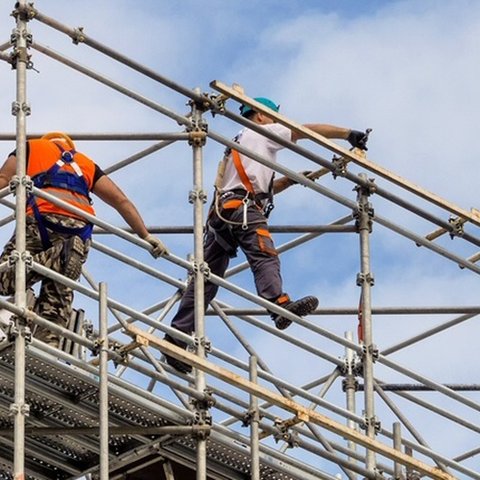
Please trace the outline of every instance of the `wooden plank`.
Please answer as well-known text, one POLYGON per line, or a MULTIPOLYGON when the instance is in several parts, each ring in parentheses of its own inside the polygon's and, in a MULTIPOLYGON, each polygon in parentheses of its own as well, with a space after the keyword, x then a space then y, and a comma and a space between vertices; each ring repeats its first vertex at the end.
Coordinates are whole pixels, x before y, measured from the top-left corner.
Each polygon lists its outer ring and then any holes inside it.
POLYGON ((480 226, 480 211, 473 208, 470 212, 411 182, 375 163, 365 158, 359 156, 345 148, 340 146, 334 142, 287 118, 259 103, 244 94, 241 88, 232 88, 218 81, 211 81, 210 86, 225 95, 251 107, 269 116, 294 131, 303 135, 324 147, 344 157, 348 158, 353 162, 405 189, 434 204, 454 214, 471 222, 477 226, 480 226))
POLYGON ((401 452, 359 433, 355 430, 333 420, 292 400, 282 396, 246 379, 241 376, 201 358, 194 354, 144 331, 133 325, 128 325, 126 331, 136 342, 140 343, 146 339, 151 346, 157 348, 162 352, 189 364, 228 383, 293 413, 303 421, 313 423, 380 454, 415 470, 436 480, 454 480, 456 477, 428 465, 401 452))

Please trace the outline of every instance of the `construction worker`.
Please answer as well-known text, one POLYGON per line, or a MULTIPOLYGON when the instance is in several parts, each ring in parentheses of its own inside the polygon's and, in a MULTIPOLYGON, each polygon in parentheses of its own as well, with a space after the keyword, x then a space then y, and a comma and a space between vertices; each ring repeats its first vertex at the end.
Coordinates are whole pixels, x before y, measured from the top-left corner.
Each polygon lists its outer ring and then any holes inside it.
MULTIPOLYGON (((134 232, 153 246, 149 252, 155 257, 168 254, 168 250, 159 239, 149 234, 139 213, 134 205, 114 182, 88 157, 75 149, 74 143, 66 134, 53 132, 38 139, 28 140, 26 147, 26 172, 35 186, 91 215, 95 214, 90 196, 91 192, 117 210, 134 232)), ((30 194, 27 200, 26 211, 26 250, 31 254, 34 261, 73 280, 78 280, 89 250, 93 225, 81 215, 62 208, 44 199, 30 194)), ((62 327, 67 327, 71 315, 73 295, 72 289, 61 283, 42 276, 32 270, 27 270, 27 288, 40 281, 41 285, 34 309, 40 316, 62 327)), ((10 154, 0 170, 0 189, 6 187, 16 173, 17 160, 15 151, 10 154)), ((15 291, 15 269, 11 268, 0 273, 0 295, 12 295, 15 291)), ((37 326, 34 336, 54 347, 58 347, 60 338, 58 334, 37 326)), ((15 249, 15 232, 6 245, 0 258, 0 262, 7 261, 15 249)))
MULTIPOLYGON (((208 217, 204 248, 204 259, 212 273, 223 276, 228 266, 230 257, 235 257, 239 246, 244 252, 252 270, 258 295, 299 316, 304 316, 313 312, 318 306, 318 299, 312 295, 294 301, 283 291, 279 258, 269 231, 267 221, 268 214, 271 208, 273 195, 282 191, 296 183, 287 177, 282 177, 276 180, 272 169, 232 149, 227 149, 224 158, 222 172, 217 180, 215 198, 208 217)), ((239 144, 271 162, 276 162, 277 153, 283 146, 249 128, 245 128, 233 139, 239 144)), ((303 135, 275 122, 271 117, 243 104, 240 108, 241 115, 263 128, 266 132, 274 134, 288 141, 295 142, 303 137, 303 135)), ((194 293, 193 282, 190 282, 182 298, 178 310, 171 323, 172 327, 190 335, 194 328, 194 293)), ((345 139, 354 147, 365 148, 366 133, 324 124, 306 124, 305 127, 328 138, 345 139)), ((192 367, 172 357, 165 355, 167 363, 183 373, 189 373, 192 367)), ((210 282, 205 283, 205 308, 217 294, 218 286, 210 282)), ((291 324, 291 320, 273 312, 271 316, 276 328, 283 330, 291 324)), ((279 110, 278 105, 268 98, 260 97, 254 99, 275 112, 279 110)), ((164 339, 184 348, 186 344, 167 334, 164 339)))

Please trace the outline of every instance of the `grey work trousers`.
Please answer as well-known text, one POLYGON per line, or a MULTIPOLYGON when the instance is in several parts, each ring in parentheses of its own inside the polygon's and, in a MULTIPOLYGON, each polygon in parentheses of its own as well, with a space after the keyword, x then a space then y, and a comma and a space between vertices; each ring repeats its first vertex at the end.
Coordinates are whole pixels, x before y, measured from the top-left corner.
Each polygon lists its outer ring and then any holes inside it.
MULTIPOLYGON (((270 301, 274 301, 283 294, 280 267, 280 261, 268 228, 267 220, 260 209, 252 202, 247 211, 248 228, 243 229, 241 225, 228 226, 211 210, 204 242, 204 260, 213 274, 223 277, 229 264, 230 257, 236 256, 238 246, 244 252, 253 274, 258 295, 270 301)), ((194 312, 194 283, 193 278, 187 287, 181 300, 178 310, 171 323, 172 327, 190 335, 195 329, 194 312)), ((235 209, 222 209, 222 216, 233 222, 241 223, 243 216, 243 206, 235 209)), ((218 286, 206 280, 204 293, 205 309, 217 294, 218 286)), ((175 339, 175 343, 184 346, 179 340, 175 339)))

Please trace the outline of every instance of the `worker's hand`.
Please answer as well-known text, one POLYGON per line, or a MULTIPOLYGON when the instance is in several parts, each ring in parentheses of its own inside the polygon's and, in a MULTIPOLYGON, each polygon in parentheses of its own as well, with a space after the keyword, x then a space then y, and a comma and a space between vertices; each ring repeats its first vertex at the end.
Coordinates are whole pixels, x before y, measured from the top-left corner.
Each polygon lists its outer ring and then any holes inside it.
POLYGON ((169 254, 169 252, 167 248, 160 239, 150 234, 148 236, 144 238, 151 246, 152 244, 152 248, 150 251, 151 255, 155 258, 157 258, 160 256, 164 256, 169 254))
POLYGON ((352 147, 361 149, 366 151, 368 149, 366 145, 368 139, 368 135, 367 132, 358 131, 354 130, 351 130, 347 138, 347 140, 352 146, 352 147))

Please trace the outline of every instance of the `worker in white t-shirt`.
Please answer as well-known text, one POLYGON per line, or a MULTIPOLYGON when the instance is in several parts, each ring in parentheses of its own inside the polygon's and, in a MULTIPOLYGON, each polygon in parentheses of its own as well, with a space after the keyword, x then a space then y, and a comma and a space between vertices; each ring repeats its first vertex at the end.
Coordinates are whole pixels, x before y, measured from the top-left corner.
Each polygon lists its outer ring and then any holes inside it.
MULTIPOLYGON (((223 276, 228 266, 230 258, 235 256, 239 247, 245 254, 252 270, 258 295, 299 316, 304 316, 313 312, 318 306, 318 299, 314 296, 307 296, 295 301, 291 299, 283 290, 279 258, 268 227, 267 218, 272 206, 272 196, 297 183, 285 176, 274 180, 274 170, 233 149, 227 149, 217 178, 215 198, 207 222, 207 230, 204 246, 204 259, 213 275, 223 276)), ((270 162, 276 162, 277 152, 284 147, 275 141, 264 136, 249 128, 244 128, 234 139, 238 144, 270 162)), ((287 141, 295 142, 303 137, 301 133, 292 131, 287 127, 277 123, 265 113, 259 112, 243 104, 240 109, 241 114, 267 131, 287 141)), ((194 282, 190 282, 182 298, 178 310, 171 323, 172 327, 190 335, 194 329, 194 282)), ((345 139, 354 147, 366 149, 366 142, 368 135, 364 132, 323 124, 305 124, 304 126, 315 132, 328 138, 345 139)), ((205 284, 205 309, 217 294, 218 286, 208 281, 205 284)), ((172 357, 165 355, 167 362, 182 373, 191 372, 191 366, 172 357)), ((291 324, 291 320, 281 315, 271 313, 272 319, 278 329, 283 330, 291 324)), ((267 98, 257 96, 256 101, 278 113, 279 108, 274 102, 267 98)), ((164 339, 184 348, 186 344, 167 334, 164 339)))

